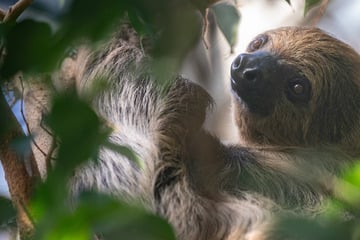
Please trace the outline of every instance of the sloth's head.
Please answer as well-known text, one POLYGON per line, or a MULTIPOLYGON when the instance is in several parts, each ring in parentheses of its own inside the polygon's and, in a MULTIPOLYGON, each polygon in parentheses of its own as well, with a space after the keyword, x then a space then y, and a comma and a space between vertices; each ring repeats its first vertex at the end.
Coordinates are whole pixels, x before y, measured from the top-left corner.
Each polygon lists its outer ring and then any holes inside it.
POLYGON ((233 62, 231 68, 231 84, 233 95, 236 121, 242 138, 247 143, 263 145, 298 146, 337 146, 341 148, 355 148, 360 140, 360 57, 351 47, 315 28, 307 28, 289 27, 269 31, 257 36, 249 45, 246 52, 239 55, 233 62))

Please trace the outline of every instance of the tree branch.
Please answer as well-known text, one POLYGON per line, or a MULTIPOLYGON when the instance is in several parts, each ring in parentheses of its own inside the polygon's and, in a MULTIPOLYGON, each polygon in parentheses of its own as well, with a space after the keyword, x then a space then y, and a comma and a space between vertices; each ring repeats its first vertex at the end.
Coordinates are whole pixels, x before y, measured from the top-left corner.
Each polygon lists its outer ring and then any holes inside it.
MULTIPOLYGON (((34 189, 35 182, 40 179, 40 174, 32 151, 28 151, 27 153, 21 153, 15 150, 13 144, 15 140, 25 136, 20 125, 7 102, 2 89, 0 87, 0 113, 2 114, 0 128, 0 160, 4 170, 6 179, 13 204, 17 211, 17 223, 20 234, 20 236, 25 238, 32 235, 34 226, 28 213, 27 208, 34 189)), ((16 4, 10 6, 7 12, 0 9, 0 21, 7 22, 16 20, 21 14, 34 0, 19 0, 16 4)), ((2 57, 5 51, 1 45, 0 56, 2 57)), ((27 149, 32 149, 29 145, 27 149)))
MULTIPOLYGON (((25 9, 31 4, 32 4, 33 0, 19 0, 19 1, 14 4, 15 5, 10 6, 8 10, 5 15, 2 19, 3 22, 14 21, 18 18, 25 9)), ((0 20, 2 14, 0 12, 0 20)), ((2 11, 3 13, 5 12, 3 11, 2 11)))
POLYGON ((28 204, 33 191, 34 185, 37 179, 40 179, 40 175, 35 163, 35 159, 31 151, 28 155, 21 154, 13 148, 13 140, 25 136, 20 125, 9 107, 2 91, 0 93, 0 111, 2 115, 0 127, 0 159, 3 166, 6 178, 13 203, 17 210, 18 214, 18 224, 22 237, 32 233, 33 226, 25 208, 28 204), (27 159, 30 163, 30 169, 27 170, 25 162, 27 159))

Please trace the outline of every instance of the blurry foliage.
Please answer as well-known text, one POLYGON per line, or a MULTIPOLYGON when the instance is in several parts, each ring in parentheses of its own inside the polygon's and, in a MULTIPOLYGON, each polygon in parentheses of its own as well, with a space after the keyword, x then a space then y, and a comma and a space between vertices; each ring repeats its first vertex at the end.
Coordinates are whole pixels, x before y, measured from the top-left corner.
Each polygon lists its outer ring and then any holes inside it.
POLYGON ((10 220, 15 218, 16 214, 15 209, 14 209, 10 200, 0 196, 0 227, 7 224, 10 220))
POLYGON ((306 0, 305 2, 304 15, 313 7, 320 4, 323 1, 321 0, 306 0))
MULTIPOLYGON (((324 1, 322 0, 305 0, 304 15, 312 8, 315 6, 316 6, 322 3, 324 1)), ((290 5, 291 5, 291 0, 284 0, 290 5)))
MULTIPOLYGON (((126 16, 141 37, 149 37, 153 50, 152 54, 158 62, 160 72, 168 69, 169 62, 173 65, 171 69, 176 69, 190 49, 194 47, 202 36, 205 12, 208 6, 214 12, 219 26, 230 46, 234 46, 237 26, 241 18, 234 7, 225 3, 220 3, 210 6, 215 0, 96 0, 74 0, 68 10, 60 19, 58 28, 55 32, 46 23, 28 19, 15 23, 0 24, 1 49, 6 46, 6 54, 0 69, 0 84, 20 70, 26 73, 36 73, 51 72, 57 65, 69 47, 84 39, 94 42, 98 41, 119 24, 120 19, 126 16)), ((85 101, 79 98, 75 92, 66 92, 53 97, 51 112, 46 116, 46 120, 60 144, 58 150, 56 167, 49 172, 47 180, 38 186, 31 205, 30 214, 36 226, 35 239, 80 239, 90 239, 96 233, 109 239, 142 239, 175 239, 174 234, 170 226, 162 219, 134 206, 130 206, 111 197, 95 193, 85 193, 69 208, 67 181, 76 167, 88 160, 95 160, 100 147, 109 147, 141 163, 130 149, 120 146, 114 146, 106 140, 111 130, 98 117, 85 101)), ((341 198, 329 200, 329 209, 317 219, 281 218, 278 229, 286 235, 296 236, 300 239, 360 239, 360 203, 360 165, 358 165, 339 182, 339 191, 345 190, 341 198), (344 216, 344 211, 350 214, 344 216)), ((8 201, 0 198, 0 225, 14 217, 14 210, 8 201)), ((306 0, 305 13, 321 0, 306 0)), ((58 0, 60 5, 65 1, 58 0)))
POLYGON ((211 7, 212 11, 213 10, 216 17, 219 29, 221 30, 225 37, 231 48, 231 50, 234 46, 236 42, 238 24, 240 20, 240 16, 238 12, 233 6, 225 4, 216 4, 211 7))
POLYGON ((51 30, 48 24, 31 20, 25 20, 12 27, 13 23, 3 26, 3 31, 6 32, 6 48, 7 52, 4 63, 1 69, 1 74, 6 77, 13 75, 21 70, 26 71, 30 71, 43 72, 51 70, 52 66, 54 66, 54 58, 51 58, 46 61, 44 61, 52 50, 51 46, 52 40, 51 30))
POLYGON ((313 219, 307 218, 294 217, 290 216, 281 217, 276 227, 275 233, 279 233, 281 236, 292 237, 288 239, 305 240, 356 240, 360 239, 360 163, 357 163, 346 172, 343 177, 337 180, 335 191, 335 197, 327 200, 326 207, 323 213, 313 219))
POLYGON ((79 198, 77 202, 74 206, 74 210, 70 211, 67 206, 60 205, 46 206, 44 214, 37 226, 37 232, 33 239, 50 239, 48 240, 69 239, 84 240, 91 239, 94 234, 98 234, 106 239, 130 239, 139 240, 144 239, 155 240, 159 239, 170 240, 175 239, 174 234, 170 226, 162 219, 148 213, 141 209, 125 204, 106 195, 91 193, 83 193, 79 198))

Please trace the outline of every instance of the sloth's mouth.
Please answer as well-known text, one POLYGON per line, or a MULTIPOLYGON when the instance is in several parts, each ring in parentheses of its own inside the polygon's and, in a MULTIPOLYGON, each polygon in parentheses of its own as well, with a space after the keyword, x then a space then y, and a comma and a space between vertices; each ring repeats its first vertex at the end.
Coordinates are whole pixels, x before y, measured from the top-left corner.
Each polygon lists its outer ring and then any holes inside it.
POLYGON ((237 85, 235 80, 231 77, 230 79, 231 81, 231 87, 234 91, 236 89, 236 85, 237 85))
POLYGON ((235 81, 232 77, 231 79, 231 84, 232 94, 235 99, 240 105, 241 106, 246 109, 251 113, 262 116, 266 116, 272 113, 273 108, 269 102, 270 101, 266 101, 266 95, 260 93, 262 92, 256 89, 250 89, 243 86, 237 81, 235 81))

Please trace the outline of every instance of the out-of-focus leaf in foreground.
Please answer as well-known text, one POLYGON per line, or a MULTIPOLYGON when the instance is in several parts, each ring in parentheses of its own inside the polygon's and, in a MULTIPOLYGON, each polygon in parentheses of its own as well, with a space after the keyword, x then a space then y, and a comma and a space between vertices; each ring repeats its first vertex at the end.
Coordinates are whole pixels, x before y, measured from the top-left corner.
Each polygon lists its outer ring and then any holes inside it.
POLYGON ((221 4, 216 4, 211 7, 216 17, 218 25, 220 29, 224 35, 231 48, 235 45, 237 37, 237 32, 240 19, 240 15, 235 6, 230 5, 225 3, 219 3, 221 4))
POLYGON ((165 240, 174 240, 175 238, 173 231, 169 224, 164 220, 156 216, 150 214, 141 209, 127 205, 106 195, 91 193, 84 193, 79 198, 74 211, 70 213, 64 214, 55 219, 52 224, 46 224, 37 232, 36 239, 52 240, 59 239, 68 239, 85 240, 90 239, 93 235, 97 234, 109 240, 114 239, 154 240, 160 239, 165 240))
POLYGON ((305 0, 304 15, 313 7, 321 3, 323 1, 321 0, 305 0))

